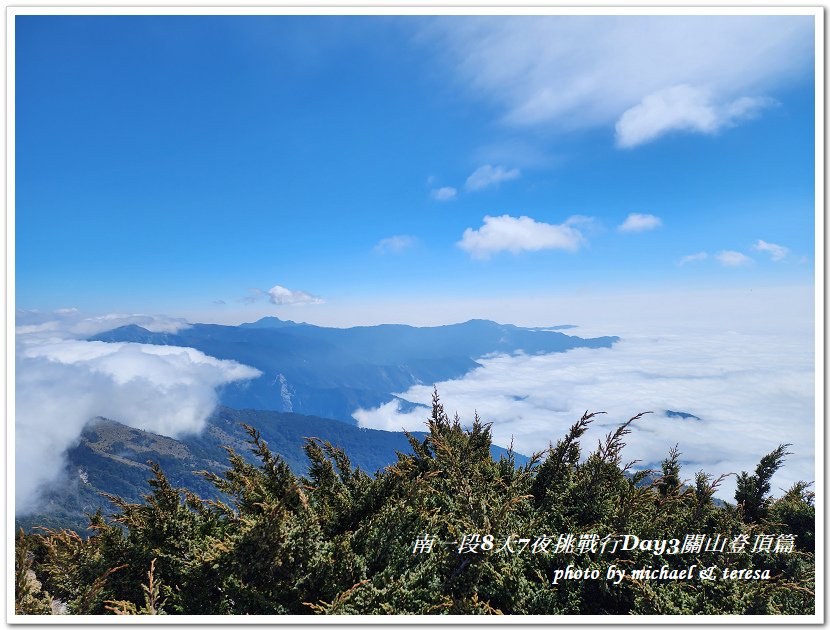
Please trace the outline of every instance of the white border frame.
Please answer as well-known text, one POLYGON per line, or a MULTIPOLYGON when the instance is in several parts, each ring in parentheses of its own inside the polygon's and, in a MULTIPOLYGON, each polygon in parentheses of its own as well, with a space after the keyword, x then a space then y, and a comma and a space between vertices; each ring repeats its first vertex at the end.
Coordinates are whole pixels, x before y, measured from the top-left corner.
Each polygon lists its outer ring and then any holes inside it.
POLYGON ((78 6, 6 6, 6 122, 4 131, 6 142, 6 311, 6 332, 3 346, 6 353, 6 565, 6 624, 68 624, 72 625, 125 624, 278 624, 282 625, 365 624, 404 624, 408 625, 483 624, 530 625, 553 624, 735 624, 748 625, 824 623, 825 567, 824 549, 825 477, 825 387, 825 290, 825 195, 824 61, 825 57, 824 8, 815 6, 793 7, 618 6, 554 7, 533 1, 517 7, 489 6, 465 2, 442 6, 365 4, 352 6, 341 4, 230 7, 226 6, 114 6, 108 5, 78 6), (15 361, 13 352, 15 311, 15 169, 15 103, 14 99, 15 55, 15 16, 22 15, 397 15, 403 16, 443 15, 588 15, 813 15, 815 27, 815 323, 815 380, 816 602, 815 614, 768 616, 691 615, 685 616, 513 615, 504 617, 403 615, 393 617, 356 615, 322 617, 297 615, 263 616, 178 615, 161 617, 68 615, 64 616, 28 616, 14 614, 14 473, 15 361))

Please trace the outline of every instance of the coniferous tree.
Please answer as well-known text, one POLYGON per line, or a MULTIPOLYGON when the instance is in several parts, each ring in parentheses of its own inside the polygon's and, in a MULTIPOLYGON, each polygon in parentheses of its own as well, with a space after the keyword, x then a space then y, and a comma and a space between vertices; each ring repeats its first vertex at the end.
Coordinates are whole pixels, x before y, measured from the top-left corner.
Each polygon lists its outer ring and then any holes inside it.
POLYGON ((67 530, 18 536, 16 548, 16 611, 20 614, 44 614, 61 607, 74 614, 806 614, 815 609, 814 506, 809 484, 799 482, 777 500, 769 497, 771 479, 787 454, 783 444, 761 460, 753 475, 744 473, 738 478, 737 505, 716 505, 713 497, 723 478, 714 479, 701 470, 691 486, 684 485, 677 446, 663 459, 661 476, 633 469, 621 456, 638 414, 612 431, 584 456, 580 442, 597 414, 585 413, 564 437, 520 467, 511 451, 494 460, 490 426, 475 415, 468 426, 447 414, 435 391, 425 438, 408 434, 411 452, 398 453, 397 461, 372 476, 354 467, 342 449, 310 436, 304 449, 310 465, 305 476, 296 476, 253 427, 247 427, 256 464, 228 448, 229 466, 223 474, 203 473, 223 495, 223 500, 204 500, 186 489, 174 487, 155 464, 145 501, 133 504, 111 495, 114 515, 92 514, 88 538, 67 530), (791 553, 723 553, 702 547, 684 554, 659 556, 638 547, 611 555, 602 552, 599 542, 621 534, 635 534, 643 539, 727 536, 740 541, 761 534, 794 541, 791 553), (603 573, 611 562, 630 568, 646 566, 680 570, 692 563, 724 570, 770 569, 774 580, 650 581, 628 577, 616 585, 604 579, 552 581, 552 575, 570 565, 603 573))
POLYGON ((746 471, 739 474, 735 496, 735 500, 742 510, 744 518, 749 523, 759 522, 767 513, 769 502, 767 495, 771 488, 770 482, 773 475, 783 464, 784 458, 790 454, 786 449, 791 444, 782 444, 761 459, 753 475, 749 475, 746 471))

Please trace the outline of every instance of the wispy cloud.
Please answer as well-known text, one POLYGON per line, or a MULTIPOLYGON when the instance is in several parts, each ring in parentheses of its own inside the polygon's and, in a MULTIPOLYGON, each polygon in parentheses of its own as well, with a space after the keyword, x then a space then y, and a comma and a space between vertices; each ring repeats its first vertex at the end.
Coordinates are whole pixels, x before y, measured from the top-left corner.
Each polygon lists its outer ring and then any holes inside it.
POLYGON ((515 217, 504 215, 496 217, 484 216, 484 225, 478 229, 466 228, 461 239, 457 244, 460 248, 468 252, 473 258, 486 259, 495 253, 506 251, 516 254, 527 251, 535 251, 551 249, 559 249, 572 252, 577 251, 585 241, 581 232, 567 222, 558 225, 539 222, 527 216, 515 217))
POLYGON ((756 251, 769 253, 772 260, 778 262, 786 258, 789 252, 789 248, 772 243, 769 243, 763 240, 758 240, 756 244, 753 247, 756 251))
POLYGON ((641 232, 655 229, 663 224, 661 219, 654 215, 650 214, 630 213, 622 224, 618 226, 618 230, 622 232, 641 232))
POLYGON ((457 191, 454 187, 446 186, 435 189, 432 189, 430 194, 433 199, 437 201, 449 201, 453 199, 457 196, 457 191))
POLYGON ((266 296, 266 292, 261 289, 257 288, 248 288, 248 294, 240 297, 235 301, 245 304, 252 304, 261 300, 266 296))
POLYGON ((415 246, 418 242, 417 237, 406 235, 396 235, 382 239, 374 246, 373 251, 380 254, 399 253, 415 246))
POLYGON ((474 159, 478 162, 488 164, 500 163, 501 164, 508 163, 521 169, 550 169, 560 163, 562 158, 551 151, 550 147, 546 145, 546 138, 534 136, 526 138, 511 135, 511 137, 498 139, 481 146, 474 152, 474 159))
POLYGON ((136 325, 153 332, 174 333, 191 326, 186 320, 162 315, 116 313, 94 316, 83 313, 75 308, 65 308, 50 312, 17 309, 15 319, 16 335, 28 335, 40 333, 58 334, 64 336, 88 337, 101 332, 128 325, 136 325))
POLYGON ((814 40, 812 16, 598 16, 502 17, 438 18, 431 22, 427 34, 431 43, 437 41, 454 79, 474 97, 492 102, 503 111, 503 121, 516 127, 543 127, 558 130, 612 126, 619 122, 618 145, 631 147, 656 139, 671 129, 707 133, 747 119, 772 103, 769 98, 781 87, 811 78, 814 40))
POLYGON ((689 263, 694 262, 705 260, 709 257, 707 252, 700 252, 698 253, 692 254, 684 256, 678 261, 678 265, 682 266, 689 263))
POLYGON ((720 252, 716 255, 716 259, 724 266, 729 267, 736 267, 747 266, 753 263, 753 259, 740 252, 729 250, 725 250, 720 252))
POLYGON ((508 169, 502 166, 494 166, 487 164, 476 169, 467 179, 465 185, 466 190, 471 191, 479 191, 494 186, 496 186, 502 182, 516 179, 520 176, 520 172, 518 168, 508 169))

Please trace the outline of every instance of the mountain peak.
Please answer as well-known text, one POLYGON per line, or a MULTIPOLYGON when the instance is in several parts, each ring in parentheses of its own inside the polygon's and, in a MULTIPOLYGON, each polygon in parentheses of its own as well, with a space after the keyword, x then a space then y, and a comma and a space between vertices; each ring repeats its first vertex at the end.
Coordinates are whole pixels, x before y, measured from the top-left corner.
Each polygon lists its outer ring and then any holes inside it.
POLYGON ((501 324, 492 320, 476 318, 465 321, 461 325, 469 325, 492 326, 500 326, 501 324))
POLYGON ((136 333, 151 334, 151 331, 148 329, 136 324, 128 324, 123 326, 113 329, 113 331, 129 332, 136 333))
POLYGON ((128 324, 117 328, 94 335, 88 338, 89 341, 100 341, 111 342, 118 341, 140 343, 164 343, 168 335, 155 333, 147 329, 135 324, 128 324))
POLYGON ((239 328, 254 328, 259 329, 276 328, 280 328, 296 326, 307 325, 303 323, 298 323, 291 320, 282 320, 275 316, 266 316, 254 322, 240 324, 239 328))

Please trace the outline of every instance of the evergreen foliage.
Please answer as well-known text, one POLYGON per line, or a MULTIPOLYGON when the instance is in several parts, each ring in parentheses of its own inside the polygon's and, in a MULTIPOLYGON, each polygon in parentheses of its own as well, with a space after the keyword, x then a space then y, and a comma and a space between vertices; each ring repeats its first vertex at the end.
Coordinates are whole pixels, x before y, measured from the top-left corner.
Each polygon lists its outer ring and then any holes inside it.
POLYGON ((754 475, 743 472, 739 475, 735 497, 736 501, 741 508, 745 519, 750 522, 757 522, 768 514, 769 501, 767 494, 771 488, 770 481, 775 472, 782 466, 785 456, 791 454, 785 450, 791 444, 782 444, 773 451, 762 458, 757 467, 754 475))
POLYGON ((308 474, 298 476, 281 457, 272 452, 256 428, 245 426, 257 465, 228 447, 230 467, 225 473, 203 472, 223 499, 205 498, 170 484, 160 466, 152 465, 151 492, 138 504, 110 495, 114 513, 106 519, 100 512, 90 516, 90 534, 86 539, 69 530, 45 530, 16 538, 16 613, 48 615, 55 606, 77 614, 810 614, 815 610, 814 497, 807 483, 799 483, 778 499, 769 498, 770 480, 787 455, 785 444, 763 457, 754 474, 739 475, 735 506, 717 507, 712 498, 721 481, 699 471, 692 486, 681 481, 680 453, 675 446, 662 464, 662 475, 628 472, 633 463, 622 463, 624 440, 643 413, 629 419, 584 456, 579 441, 598 415, 586 412, 563 439, 519 466, 511 450, 497 460, 491 455, 491 428, 476 415, 468 428, 446 414, 436 392, 425 436, 407 435, 412 450, 374 476, 354 467, 341 449, 311 436, 305 444, 308 474), (692 553, 657 555, 645 548, 603 554, 596 545, 554 553, 567 533, 601 538, 634 533, 641 539, 679 539, 688 534, 746 538, 750 545, 756 534, 795 535, 795 548, 789 553, 727 553, 701 549, 692 553), (722 571, 770 569, 770 579, 642 580, 630 570, 645 567, 681 570, 693 564, 722 571), (600 572, 600 579, 563 579, 554 584, 551 577, 568 566, 600 572), (604 578, 610 563, 628 571, 618 585, 604 578), (435 541, 431 549, 415 554, 415 542, 435 541), (477 553, 459 553, 459 545, 466 544, 477 553))

